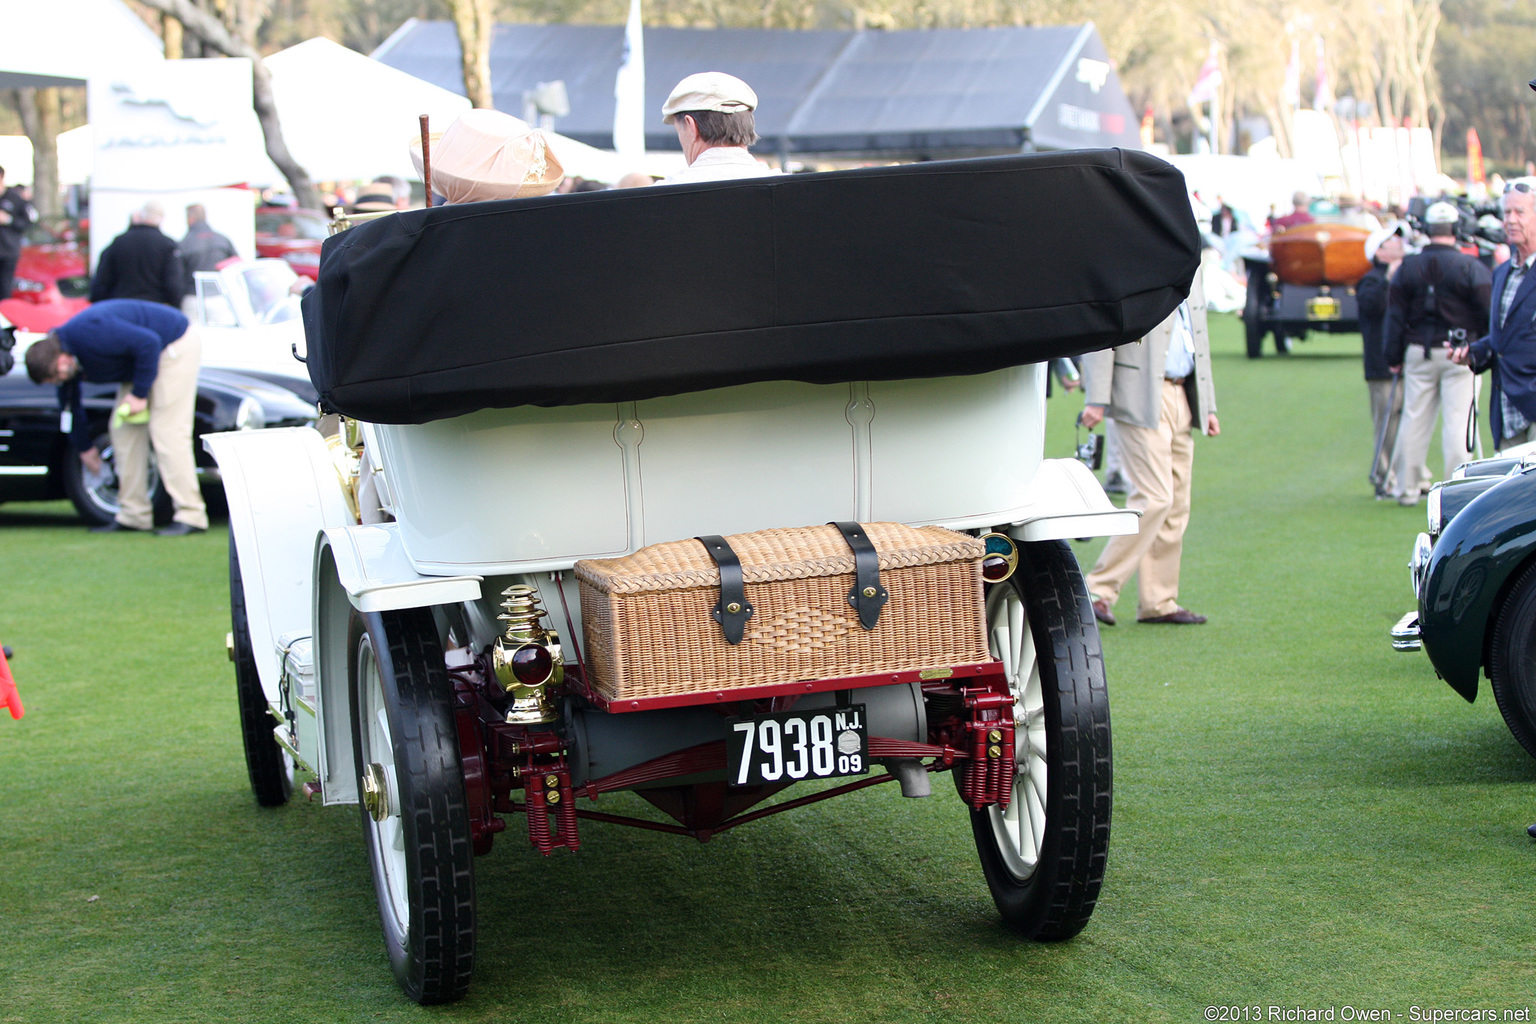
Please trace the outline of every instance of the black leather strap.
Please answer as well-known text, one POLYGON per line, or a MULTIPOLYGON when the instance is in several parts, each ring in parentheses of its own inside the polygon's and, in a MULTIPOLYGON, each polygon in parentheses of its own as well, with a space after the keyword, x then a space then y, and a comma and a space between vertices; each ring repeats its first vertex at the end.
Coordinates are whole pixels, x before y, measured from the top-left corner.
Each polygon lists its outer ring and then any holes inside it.
POLYGON ((888 592, 881 584, 879 578, 878 553, 860 524, 853 522, 832 522, 834 526, 841 532, 854 554, 856 580, 854 588, 848 594, 848 602, 857 609, 861 625, 868 631, 876 627, 882 608, 889 598, 888 592))
POLYGON ((753 616, 753 606, 745 598, 743 570, 739 558, 721 535, 696 537, 719 567, 721 598, 712 611, 712 617, 720 624, 726 640, 733 645, 742 642, 746 622, 753 616))

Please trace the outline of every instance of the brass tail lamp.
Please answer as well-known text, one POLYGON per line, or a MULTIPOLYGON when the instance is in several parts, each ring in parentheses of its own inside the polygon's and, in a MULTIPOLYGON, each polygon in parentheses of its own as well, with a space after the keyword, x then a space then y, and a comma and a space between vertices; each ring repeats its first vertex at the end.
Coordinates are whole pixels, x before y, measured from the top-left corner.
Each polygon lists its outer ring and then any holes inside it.
POLYGON ((497 680, 510 699, 506 716, 507 723, 526 724, 542 724, 556 721, 559 715, 552 691, 563 679, 563 660, 558 633, 543 627, 539 622, 544 614, 537 591, 528 586, 512 585, 502 592, 502 612, 497 619, 505 624, 503 635, 496 640, 491 651, 492 666, 497 680))

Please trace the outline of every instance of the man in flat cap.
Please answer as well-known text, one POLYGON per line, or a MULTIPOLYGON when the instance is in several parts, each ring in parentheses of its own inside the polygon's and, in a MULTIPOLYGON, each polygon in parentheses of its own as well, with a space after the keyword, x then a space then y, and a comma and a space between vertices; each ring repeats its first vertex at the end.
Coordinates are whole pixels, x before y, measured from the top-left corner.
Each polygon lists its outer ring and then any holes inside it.
POLYGON ((663 106, 663 121, 676 130, 688 166, 663 180, 660 184, 688 183, 761 177, 780 173, 762 164, 746 148, 758 140, 753 113, 758 101, 755 92, 742 80, 720 72, 705 72, 690 75, 678 83, 663 106))

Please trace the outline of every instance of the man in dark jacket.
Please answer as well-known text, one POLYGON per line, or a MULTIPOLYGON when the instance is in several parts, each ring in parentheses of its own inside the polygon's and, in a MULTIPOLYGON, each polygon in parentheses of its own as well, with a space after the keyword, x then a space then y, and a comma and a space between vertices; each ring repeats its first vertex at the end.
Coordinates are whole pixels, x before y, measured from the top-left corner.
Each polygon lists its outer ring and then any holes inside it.
POLYGON ((202 204, 191 204, 186 207, 187 232, 179 245, 179 250, 186 274, 184 288, 187 298, 196 297, 194 272, 215 270, 220 263, 237 255, 235 248, 229 238, 216 231, 208 224, 206 210, 202 204))
POLYGON ((103 462, 92 440, 80 395, 79 380, 119 383, 118 407, 109 423, 119 487, 120 509, 113 524, 92 528, 95 533, 149 529, 154 525, 148 490, 149 453, 152 446, 161 480, 175 505, 175 522, 156 532, 163 536, 179 536, 205 531, 209 523, 196 476, 192 440, 201 338, 182 313, 157 302, 118 299, 95 303, 31 346, 26 353, 27 371, 33 382, 59 384, 61 405, 71 411, 73 444, 85 468, 99 473, 103 462))
POLYGON ((5 170, 0 166, 0 299, 9 298, 13 289, 15 270, 26 231, 35 222, 35 213, 20 187, 5 187, 5 170))
POLYGON ((1429 206, 1424 218, 1430 241, 1420 253, 1406 258, 1390 284, 1383 346, 1390 371, 1403 373, 1405 392, 1403 413, 1390 471, 1396 480, 1393 495, 1402 505, 1417 505, 1425 480, 1419 479, 1437 415, 1442 419, 1441 448, 1444 458, 1444 478, 1469 457, 1468 424, 1474 400, 1474 379, 1471 372, 1451 359, 1452 349, 1479 335, 1488 322, 1490 275, 1484 264, 1456 249, 1457 208, 1442 201, 1429 206))
POLYGON ((1395 222, 1369 235, 1365 244, 1365 256, 1372 261, 1372 269, 1355 285, 1363 347, 1364 374, 1369 392, 1375 456, 1369 475, 1379 501, 1394 489, 1395 482, 1390 473, 1390 464, 1402 410, 1401 376, 1391 373, 1384 354, 1383 343, 1389 283, 1406 255, 1405 224, 1395 222))
POLYGON ((1493 277, 1493 300, 1487 335, 1468 347, 1459 348, 1454 356, 1478 372, 1492 368, 1493 389, 1490 401, 1490 419, 1496 446, 1500 449, 1536 439, 1536 318, 1536 273, 1531 272, 1536 259, 1536 194, 1524 181, 1510 185, 1503 198, 1503 222, 1507 241, 1512 249, 1510 259, 1498 268, 1493 277))
POLYGON ((129 229, 115 239, 101 254, 92 282, 89 296, 92 303, 115 298, 159 302, 179 309, 185 292, 186 276, 176 243, 160 230, 164 210, 157 202, 149 201, 133 214, 129 229))

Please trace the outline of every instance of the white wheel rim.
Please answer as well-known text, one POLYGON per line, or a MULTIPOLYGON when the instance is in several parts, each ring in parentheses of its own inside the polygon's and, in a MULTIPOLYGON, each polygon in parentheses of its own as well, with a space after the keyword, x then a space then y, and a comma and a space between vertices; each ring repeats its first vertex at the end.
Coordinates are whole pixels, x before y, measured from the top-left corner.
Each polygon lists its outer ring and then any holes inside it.
POLYGON ((1045 812, 1047 789, 1046 735, 1043 690, 1037 651, 1020 596, 1011 584, 995 586, 986 598, 990 654, 1002 661, 1014 703, 1015 737, 1015 773, 1011 803, 1005 811, 994 805, 987 808, 994 840, 1004 866, 1020 882, 1032 876, 1038 865, 1045 836, 1045 812))
POLYGON ((387 813, 381 822, 367 816, 387 903, 384 909, 391 919, 397 934, 405 935, 409 919, 404 833, 399 802, 394 750, 378 667, 369 637, 365 635, 360 642, 358 661, 358 677, 361 690, 361 745, 363 766, 376 763, 383 767, 387 813))

